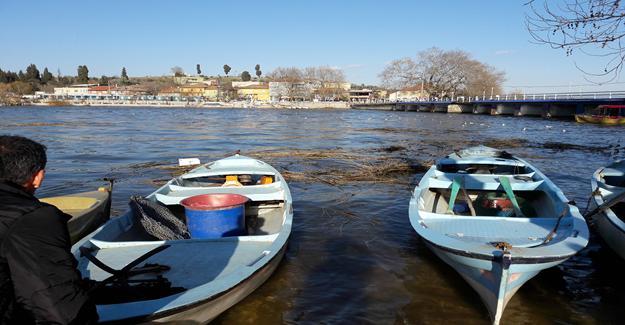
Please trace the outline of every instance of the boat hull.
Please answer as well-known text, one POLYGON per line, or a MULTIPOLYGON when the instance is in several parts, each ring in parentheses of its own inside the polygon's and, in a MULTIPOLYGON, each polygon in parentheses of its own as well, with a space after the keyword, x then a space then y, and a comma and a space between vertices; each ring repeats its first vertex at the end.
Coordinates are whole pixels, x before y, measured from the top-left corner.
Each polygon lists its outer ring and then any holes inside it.
MULTIPOLYGON (((625 259, 625 223, 616 213, 622 213, 622 210, 614 206, 600 211, 595 215, 590 217, 590 223, 600 236, 605 244, 607 244, 620 258, 625 259)), ((605 177, 624 177, 625 171, 625 162, 620 161, 599 169, 594 173, 591 179, 592 199, 589 211, 595 209, 605 203, 612 196, 625 190, 623 187, 612 184, 606 183, 605 177)))
POLYGON ((604 211, 600 212, 595 216, 593 218, 593 224, 595 229, 599 234, 604 242, 618 255, 625 260, 625 223, 618 218, 611 209, 607 209, 604 211))
POLYGON ((72 245, 95 230, 107 221, 110 217, 111 194, 109 190, 103 188, 97 191, 77 193, 65 196, 42 198, 41 201, 54 205, 64 212, 72 216, 67 224, 72 245))
MULTIPOLYGON (((425 243, 431 251, 463 277, 468 284, 477 292, 487 309, 494 324, 498 324, 508 303, 521 286, 538 274, 540 271, 554 266, 559 264, 568 258, 568 257, 543 263, 534 263, 514 264, 514 262, 506 261, 503 255, 500 257, 489 260, 460 255, 431 243, 425 243)), ((514 256, 509 259, 513 260, 514 256)))
POLYGON ((125 323, 129 322, 145 324, 164 323, 175 323, 204 324, 208 323, 225 311, 233 306, 245 298, 268 280, 280 264, 286 250, 287 244, 282 248, 273 259, 248 278, 243 280, 236 286, 227 291, 222 293, 216 297, 212 297, 189 306, 167 311, 166 313, 155 314, 148 318, 129 320, 129 319, 106 323, 106 324, 125 323))
MULTIPOLYGON (((457 271, 478 294, 489 312, 493 324, 499 324, 506 306, 521 286, 545 269, 553 267, 565 261, 587 245, 588 239, 588 228, 577 207, 571 205, 562 192, 548 178, 526 161, 488 147, 479 146, 456 152, 436 162, 421 179, 410 200, 409 215, 411 225, 434 254, 457 271), (489 210, 479 210, 474 207, 483 193, 501 193, 510 198, 524 198, 526 205, 537 209, 526 214, 516 202, 509 204, 515 209, 513 216, 504 217, 489 210), (534 197, 528 196, 529 191, 536 193, 534 197), (465 205, 457 204, 459 197, 465 205)), ((485 201, 497 207, 497 202, 485 201)), ((484 207, 483 200, 478 207, 484 207)))
POLYGON ((616 118, 610 117, 606 117, 586 115, 578 115, 580 114, 574 116, 577 122, 582 123, 599 124, 606 125, 625 125, 625 117, 620 117, 616 118))

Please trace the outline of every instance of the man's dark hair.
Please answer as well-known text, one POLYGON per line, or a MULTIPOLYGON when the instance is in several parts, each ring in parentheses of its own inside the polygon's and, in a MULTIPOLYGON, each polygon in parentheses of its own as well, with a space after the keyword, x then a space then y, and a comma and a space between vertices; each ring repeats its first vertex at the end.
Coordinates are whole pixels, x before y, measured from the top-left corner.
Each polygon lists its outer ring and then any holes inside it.
POLYGON ((0 135, 0 181, 8 181, 20 186, 26 183, 39 171, 45 169, 47 161, 45 146, 27 138, 19 136, 0 135))

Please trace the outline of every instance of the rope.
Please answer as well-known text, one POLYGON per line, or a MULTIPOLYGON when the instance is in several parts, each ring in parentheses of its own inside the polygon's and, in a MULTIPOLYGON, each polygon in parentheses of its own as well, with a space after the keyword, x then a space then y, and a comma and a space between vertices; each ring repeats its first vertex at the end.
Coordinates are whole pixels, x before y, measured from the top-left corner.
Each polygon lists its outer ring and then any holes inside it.
POLYGON ((536 246, 539 246, 544 245, 548 243, 554 238, 557 231, 561 222, 561 219, 567 214, 568 208, 568 204, 563 210, 559 217, 558 218, 556 224, 549 234, 545 237, 545 240, 540 244, 536 246))
POLYGON ((587 204, 583 214, 585 215, 588 213, 590 205, 592 199, 595 195, 599 195, 603 197, 598 187, 591 193, 591 194, 587 201, 587 204))

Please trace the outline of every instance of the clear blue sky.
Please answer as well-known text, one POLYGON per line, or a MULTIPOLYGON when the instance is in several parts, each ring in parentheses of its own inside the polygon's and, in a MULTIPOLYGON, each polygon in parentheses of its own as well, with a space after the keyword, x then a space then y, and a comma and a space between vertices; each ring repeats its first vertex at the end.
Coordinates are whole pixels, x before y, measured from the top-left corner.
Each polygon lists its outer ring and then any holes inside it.
MULTIPOLYGON (((587 84, 581 72, 575 68, 574 62, 592 67, 593 59, 582 56, 566 57, 565 52, 532 43, 524 24, 524 15, 527 10, 522 1, 347 1, 240 1, 149 1, 145 0, 61 1, 1 0, 0 5, 0 68, 17 71, 34 62, 41 70, 47 66, 55 75, 58 68, 64 74, 76 74, 77 65, 87 64, 91 76, 119 75, 122 67, 126 67, 130 76, 170 74, 170 67, 179 66, 189 73, 195 73, 195 64, 200 63, 204 74, 223 74, 222 66, 227 63, 238 73, 244 70, 252 71, 257 62, 265 73, 278 66, 300 66, 325 65, 343 68, 350 81, 356 83, 379 84, 378 74, 390 60, 413 55, 434 45, 446 49, 461 49, 469 52, 476 58, 507 72, 506 88, 513 89, 534 85, 570 85, 587 84)), ((609 88, 625 88, 622 83, 609 88)))

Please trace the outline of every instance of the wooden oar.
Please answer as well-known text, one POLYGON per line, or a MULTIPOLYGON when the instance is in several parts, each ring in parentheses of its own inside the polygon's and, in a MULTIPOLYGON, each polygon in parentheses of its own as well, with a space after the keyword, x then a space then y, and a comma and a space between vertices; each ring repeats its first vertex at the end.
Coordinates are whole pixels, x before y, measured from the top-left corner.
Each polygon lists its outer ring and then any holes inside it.
POLYGON ((589 218, 600 212, 612 207, 613 206, 621 201, 625 200, 625 191, 624 189, 621 193, 617 194, 610 198, 606 201, 589 212, 584 215, 585 218, 589 218))

